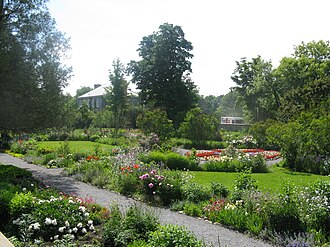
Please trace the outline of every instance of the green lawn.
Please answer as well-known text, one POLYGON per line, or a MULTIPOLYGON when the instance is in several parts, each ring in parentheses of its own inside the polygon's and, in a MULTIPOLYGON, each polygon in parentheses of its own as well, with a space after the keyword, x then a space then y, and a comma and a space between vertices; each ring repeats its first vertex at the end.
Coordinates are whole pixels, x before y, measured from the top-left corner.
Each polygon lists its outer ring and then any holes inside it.
MULTIPOLYGON (((277 166, 273 166, 270 173, 264 173, 252 174, 253 179, 257 180, 257 184, 259 189, 265 192, 267 191, 272 193, 280 191, 284 184, 289 182, 297 186, 303 187, 309 185, 307 184, 312 183, 318 179, 321 179, 326 181, 330 181, 330 176, 323 176, 305 173, 296 172, 292 172, 286 169, 277 166)), ((217 182, 221 183, 227 187, 231 190, 233 190, 234 184, 237 177, 239 173, 213 172, 197 172, 190 172, 195 176, 194 181, 206 186, 210 186, 211 182, 217 182)))
MULTIPOLYGON (((113 147, 109 145, 103 144, 87 141, 68 141, 69 146, 72 151, 75 152, 91 152, 91 154, 94 150, 96 145, 99 145, 100 148, 107 150, 111 150, 113 147)), ((38 145, 40 147, 49 149, 54 150, 58 149, 63 142, 57 141, 42 141, 44 142, 39 142, 38 145)))

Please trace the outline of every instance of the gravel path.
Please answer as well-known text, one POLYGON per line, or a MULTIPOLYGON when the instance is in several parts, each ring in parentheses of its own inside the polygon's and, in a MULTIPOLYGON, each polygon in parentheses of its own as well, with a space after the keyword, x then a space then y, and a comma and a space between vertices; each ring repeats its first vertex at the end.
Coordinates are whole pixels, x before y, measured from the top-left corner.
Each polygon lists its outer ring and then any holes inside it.
POLYGON ((42 181, 47 185, 69 194, 76 195, 83 198, 92 196, 96 203, 109 208, 110 205, 116 203, 124 209, 133 204, 139 204, 143 207, 147 207, 154 211, 159 217, 162 224, 168 224, 183 225, 195 233, 198 238, 202 239, 207 243, 217 247, 220 241, 221 246, 236 247, 265 247, 272 246, 259 240, 254 239, 235 231, 230 230, 216 224, 213 224, 205 220, 191 217, 162 208, 151 208, 145 204, 133 200, 113 192, 98 188, 94 186, 78 181, 71 177, 62 175, 63 169, 47 169, 43 167, 27 163, 22 160, 0 152, 0 163, 15 166, 29 170, 33 173, 34 177, 42 181))

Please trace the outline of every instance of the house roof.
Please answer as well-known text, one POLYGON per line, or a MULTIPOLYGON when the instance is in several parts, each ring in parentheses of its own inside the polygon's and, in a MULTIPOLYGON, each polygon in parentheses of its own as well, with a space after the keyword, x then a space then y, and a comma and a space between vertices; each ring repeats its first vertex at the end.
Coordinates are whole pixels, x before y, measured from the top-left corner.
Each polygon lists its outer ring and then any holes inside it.
POLYGON ((106 94, 106 88, 107 88, 111 85, 109 84, 104 84, 80 96, 77 98, 86 98, 93 97, 102 96, 106 94))

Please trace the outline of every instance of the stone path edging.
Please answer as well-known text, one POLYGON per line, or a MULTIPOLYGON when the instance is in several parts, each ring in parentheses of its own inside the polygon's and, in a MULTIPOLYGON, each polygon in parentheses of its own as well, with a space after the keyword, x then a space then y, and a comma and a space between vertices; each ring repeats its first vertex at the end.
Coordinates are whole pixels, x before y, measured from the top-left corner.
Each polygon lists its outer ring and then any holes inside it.
POLYGON ((167 224, 184 225, 200 239, 202 239, 208 244, 210 244, 215 247, 218 247, 220 242, 221 247, 227 246, 230 247, 270 247, 271 245, 260 240, 253 239, 241 233, 227 229, 217 224, 213 224, 207 221, 171 211, 167 209, 150 207, 145 204, 126 197, 119 194, 78 181, 71 177, 62 175, 63 169, 49 169, 39 166, 27 163, 22 160, 0 152, 0 163, 15 166, 31 171, 34 177, 48 185, 66 193, 78 196, 84 198, 91 196, 95 201, 96 203, 108 208, 113 204, 116 203, 123 208, 126 208, 133 204, 138 204, 149 209, 154 211, 159 218, 162 224, 167 224))

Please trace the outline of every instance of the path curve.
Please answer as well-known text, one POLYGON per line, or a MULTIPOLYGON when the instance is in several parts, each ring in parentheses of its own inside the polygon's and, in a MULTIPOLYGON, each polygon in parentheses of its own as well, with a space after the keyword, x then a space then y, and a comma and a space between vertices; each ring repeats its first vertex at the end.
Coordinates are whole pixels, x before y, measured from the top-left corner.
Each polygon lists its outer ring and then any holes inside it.
POLYGON ((83 198, 92 196, 96 203, 108 208, 113 204, 116 203, 123 208, 126 208, 133 204, 139 203, 141 206, 151 208, 158 216, 162 224, 167 224, 184 225, 191 231, 195 233, 198 238, 215 247, 219 246, 219 241, 222 247, 226 246, 231 247, 270 247, 271 245, 262 241, 254 239, 235 231, 227 229, 217 224, 213 224, 205 220, 192 217, 165 209, 161 208, 152 208, 143 203, 138 202, 134 200, 110 191, 103 189, 78 181, 71 177, 66 176, 62 174, 63 169, 48 169, 44 167, 26 163, 26 162, 22 160, 0 152, 0 163, 8 165, 12 165, 31 171, 34 177, 48 185, 66 193, 79 196, 83 198))

